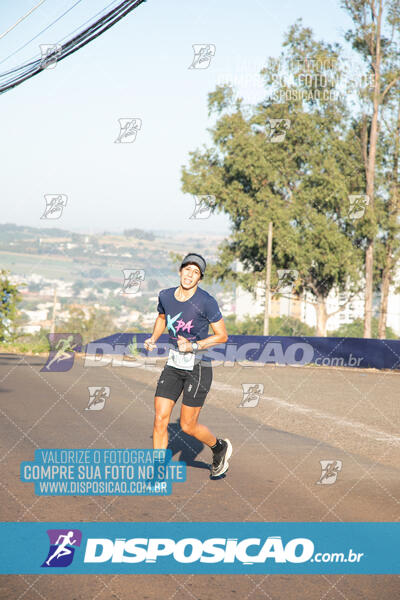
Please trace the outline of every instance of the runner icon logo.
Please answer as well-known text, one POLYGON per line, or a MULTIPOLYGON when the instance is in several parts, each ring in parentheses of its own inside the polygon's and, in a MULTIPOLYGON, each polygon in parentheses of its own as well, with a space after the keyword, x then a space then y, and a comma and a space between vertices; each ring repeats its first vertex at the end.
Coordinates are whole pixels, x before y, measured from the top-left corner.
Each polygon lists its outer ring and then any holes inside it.
POLYGON ((207 69, 209 66, 212 58, 215 54, 216 50, 216 46, 213 44, 193 44, 192 46, 194 53, 193 61, 189 67, 189 69, 207 69))
POLYGON ((115 143, 133 143, 136 139, 138 131, 142 129, 142 120, 139 118, 121 118, 117 120, 119 121, 120 131, 116 140, 115 139, 115 143))
POLYGON ((284 141, 286 136, 287 131, 290 129, 291 121, 290 119, 268 119, 267 124, 267 137, 271 143, 279 143, 284 141))
POLYGON ((40 219, 59 219, 61 216, 64 208, 66 207, 68 198, 66 194, 45 194, 44 196, 46 205, 43 213, 40 219))
POLYGON ((193 197, 195 201, 195 205, 194 210, 192 214, 188 219, 207 219, 211 214, 212 209, 215 205, 215 196, 211 195, 200 195, 198 196, 194 195, 193 197))
POLYGON ((349 198, 349 211, 348 215, 350 219, 355 220, 359 219, 365 214, 366 208, 369 204, 369 195, 359 194, 357 195, 349 195, 348 200, 349 198))
POLYGON ((80 546, 82 538, 82 533, 80 530, 70 529, 51 529, 46 531, 49 537, 50 545, 47 557, 41 566, 45 568, 52 567, 67 567, 72 563, 74 556, 75 548, 80 546))
POLYGON ((337 478, 338 473, 342 470, 342 461, 338 460, 320 460, 321 470, 321 475, 319 481, 315 482, 318 484, 325 485, 330 485, 335 483, 337 478))
POLYGON ((40 44, 41 57, 40 66, 44 69, 50 69, 55 68, 58 60, 61 56, 62 50, 62 46, 59 44, 40 44))
POLYGON ((298 270, 292 269, 277 269, 278 279, 278 283, 277 287, 276 292, 280 294, 292 294, 294 288, 299 278, 298 270))
POLYGON ((141 282, 145 280, 145 270, 141 269, 123 269, 124 279, 123 285, 120 293, 123 294, 127 293, 132 294, 137 293, 140 289, 141 282))
POLYGON ((243 397, 241 402, 237 407, 255 407, 258 405, 260 397, 263 393, 264 389, 264 385, 262 384, 242 383, 243 393, 243 397))
POLYGON ((105 405, 106 399, 108 399, 110 395, 110 386, 88 386, 89 395, 89 399, 88 404, 85 410, 102 410, 105 405))
POLYGON ((50 346, 49 356, 46 363, 42 368, 41 371, 49 372, 62 372, 70 370, 72 368, 74 361, 75 351, 79 350, 82 342, 81 335, 76 333, 51 333, 47 335, 50 346))

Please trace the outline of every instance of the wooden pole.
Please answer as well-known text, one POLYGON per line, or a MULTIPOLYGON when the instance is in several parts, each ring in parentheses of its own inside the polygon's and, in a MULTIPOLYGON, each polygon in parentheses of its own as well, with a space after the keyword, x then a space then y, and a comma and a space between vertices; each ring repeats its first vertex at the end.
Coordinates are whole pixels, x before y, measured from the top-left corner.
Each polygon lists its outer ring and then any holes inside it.
POLYGON ((270 306, 271 299, 270 296, 271 267, 272 261, 272 248, 273 226, 272 222, 269 222, 268 233, 267 259, 266 270, 265 300, 264 321, 264 330, 263 335, 265 336, 269 335, 269 328, 270 306))

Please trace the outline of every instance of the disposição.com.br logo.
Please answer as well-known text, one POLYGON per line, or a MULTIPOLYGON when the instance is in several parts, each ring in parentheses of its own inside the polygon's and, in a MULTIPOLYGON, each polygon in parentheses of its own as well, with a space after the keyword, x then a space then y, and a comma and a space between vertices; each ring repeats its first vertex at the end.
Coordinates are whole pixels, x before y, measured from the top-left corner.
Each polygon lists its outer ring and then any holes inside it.
POLYGON ((47 532, 50 543, 48 554, 41 567, 48 568, 57 567, 67 567, 72 563, 74 556, 75 548, 80 546, 82 538, 82 531, 75 529, 49 529, 47 532))

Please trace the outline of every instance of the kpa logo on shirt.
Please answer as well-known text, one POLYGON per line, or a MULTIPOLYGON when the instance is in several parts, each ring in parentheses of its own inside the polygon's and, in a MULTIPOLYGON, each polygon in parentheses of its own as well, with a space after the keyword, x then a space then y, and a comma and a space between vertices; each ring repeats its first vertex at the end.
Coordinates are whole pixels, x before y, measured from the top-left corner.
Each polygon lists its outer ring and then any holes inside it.
POLYGON ((72 563, 74 556, 75 548, 80 546, 82 538, 82 533, 80 530, 70 529, 51 529, 46 531, 49 537, 50 545, 47 557, 41 566, 45 568, 52 567, 67 567, 72 563))
POLYGON ((170 332, 171 330, 176 337, 178 331, 182 332, 186 331, 190 333, 193 326, 193 319, 186 322, 182 319, 178 318, 182 315, 182 311, 173 317, 167 313, 167 327, 170 332))

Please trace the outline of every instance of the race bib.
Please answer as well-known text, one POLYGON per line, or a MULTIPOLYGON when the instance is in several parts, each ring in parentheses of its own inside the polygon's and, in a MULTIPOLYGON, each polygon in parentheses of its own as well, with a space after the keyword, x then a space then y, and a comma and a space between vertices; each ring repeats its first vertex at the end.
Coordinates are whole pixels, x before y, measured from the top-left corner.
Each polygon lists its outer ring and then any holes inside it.
POLYGON ((176 368, 189 370, 193 370, 195 357, 195 354, 191 352, 181 352, 170 348, 169 353, 169 357, 166 365, 172 366, 176 368))

